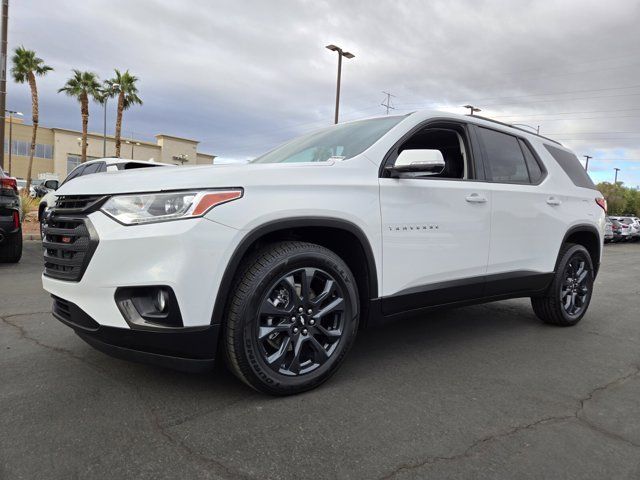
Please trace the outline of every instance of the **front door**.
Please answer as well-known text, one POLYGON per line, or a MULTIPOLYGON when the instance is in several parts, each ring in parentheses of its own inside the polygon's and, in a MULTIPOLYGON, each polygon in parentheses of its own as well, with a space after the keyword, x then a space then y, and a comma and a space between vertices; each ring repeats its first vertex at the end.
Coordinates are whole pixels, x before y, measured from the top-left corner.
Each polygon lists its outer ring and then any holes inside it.
POLYGON ((469 141, 466 136, 467 129, 463 125, 435 129, 430 125, 397 148, 398 152, 405 148, 439 149, 442 153, 446 164, 443 174, 410 178, 380 178, 380 192, 383 251, 383 265, 382 308, 385 315, 425 307, 481 297, 483 292, 483 284, 488 262, 491 218, 491 192, 485 183, 477 180, 469 141))

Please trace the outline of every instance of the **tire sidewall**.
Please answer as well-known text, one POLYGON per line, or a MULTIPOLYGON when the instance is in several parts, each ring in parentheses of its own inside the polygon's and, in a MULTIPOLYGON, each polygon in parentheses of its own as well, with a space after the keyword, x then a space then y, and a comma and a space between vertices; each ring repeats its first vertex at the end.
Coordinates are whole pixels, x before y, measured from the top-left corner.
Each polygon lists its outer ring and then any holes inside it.
POLYGON ((277 393, 283 393, 288 390, 297 392, 313 388, 324 381, 338 368, 352 344, 357 330, 359 317, 357 287, 350 271, 341 259, 323 252, 311 250, 307 252, 298 252, 270 266, 267 272, 258 279, 253 286, 252 293, 242 311, 242 342, 241 351, 252 371, 267 388, 277 390, 277 393), (262 356, 256 334, 256 320, 262 300, 273 283, 286 273, 303 267, 313 267, 321 269, 330 274, 340 286, 345 298, 345 328, 336 350, 326 362, 315 370, 306 374, 293 377, 277 373, 268 366, 262 356))

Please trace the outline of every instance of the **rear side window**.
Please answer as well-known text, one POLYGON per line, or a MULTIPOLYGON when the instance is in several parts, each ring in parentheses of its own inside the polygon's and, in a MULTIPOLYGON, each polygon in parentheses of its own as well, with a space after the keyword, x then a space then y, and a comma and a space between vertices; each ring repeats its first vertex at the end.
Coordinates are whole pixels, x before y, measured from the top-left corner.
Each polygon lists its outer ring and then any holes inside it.
POLYGON ((575 185, 579 187, 594 189, 596 188, 589 176, 584 169, 575 155, 569 152, 550 145, 544 145, 547 150, 561 167, 575 185))
POLYGON ((531 151, 529 147, 525 142, 520 139, 519 141, 526 163, 529 173, 531 183, 538 183, 542 178, 543 172, 538 162, 531 151))
POLYGON ((525 159, 517 138, 511 135, 480 127, 478 131, 486 153, 488 162, 488 169, 487 176, 490 181, 506 183, 530 183, 529 175, 525 159))

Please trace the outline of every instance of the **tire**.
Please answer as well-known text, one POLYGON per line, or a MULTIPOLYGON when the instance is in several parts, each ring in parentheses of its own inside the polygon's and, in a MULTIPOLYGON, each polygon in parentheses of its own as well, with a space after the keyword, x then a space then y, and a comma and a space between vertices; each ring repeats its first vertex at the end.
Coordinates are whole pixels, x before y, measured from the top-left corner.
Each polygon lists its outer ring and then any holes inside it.
POLYGON ((23 242, 22 233, 22 229, 20 229, 15 233, 7 236, 2 244, 0 244, 0 263, 16 263, 20 261, 22 254, 23 242))
POLYGON ((358 327, 359 315, 358 292, 353 275, 343 260, 333 252, 319 245, 296 241, 286 241, 267 245, 242 263, 231 291, 223 329, 224 346, 229 367, 238 378, 258 391, 274 395, 292 395, 312 389, 320 385, 336 372, 354 342, 358 327))
POLYGON ((593 293, 594 273, 593 264, 589 253, 584 246, 567 243, 561 248, 553 280, 544 295, 531 298, 532 307, 537 316, 546 323, 564 327, 576 325, 584 316, 587 310, 593 293))

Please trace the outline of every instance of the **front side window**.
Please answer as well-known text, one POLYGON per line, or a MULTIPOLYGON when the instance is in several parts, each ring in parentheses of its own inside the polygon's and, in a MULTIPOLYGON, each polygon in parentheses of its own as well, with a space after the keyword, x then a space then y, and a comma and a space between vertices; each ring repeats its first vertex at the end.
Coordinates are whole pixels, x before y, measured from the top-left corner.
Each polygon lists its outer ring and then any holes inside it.
POLYGON ((479 127, 478 131, 486 153, 488 164, 488 169, 487 176, 489 181, 504 183, 529 183, 530 180, 525 159, 521 149, 517 138, 513 136, 485 128, 479 127))
POLYGON ((371 119, 336 125, 308 135, 303 136, 291 141, 252 161, 252 163, 285 163, 318 162, 326 161, 333 157, 337 157, 342 160, 350 158, 362 153, 402 120, 406 116, 387 116, 389 117, 371 119))
MULTIPOLYGON (((439 150, 446 165, 440 174, 431 174, 422 178, 465 179, 470 178, 469 157, 466 143, 465 129, 461 126, 446 126, 440 127, 436 125, 427 127, 417 132, 398 147, 398 154, 406 150, 439 150)), ((412 175, 413 178, 421 178, 420 174, 412 175)))

